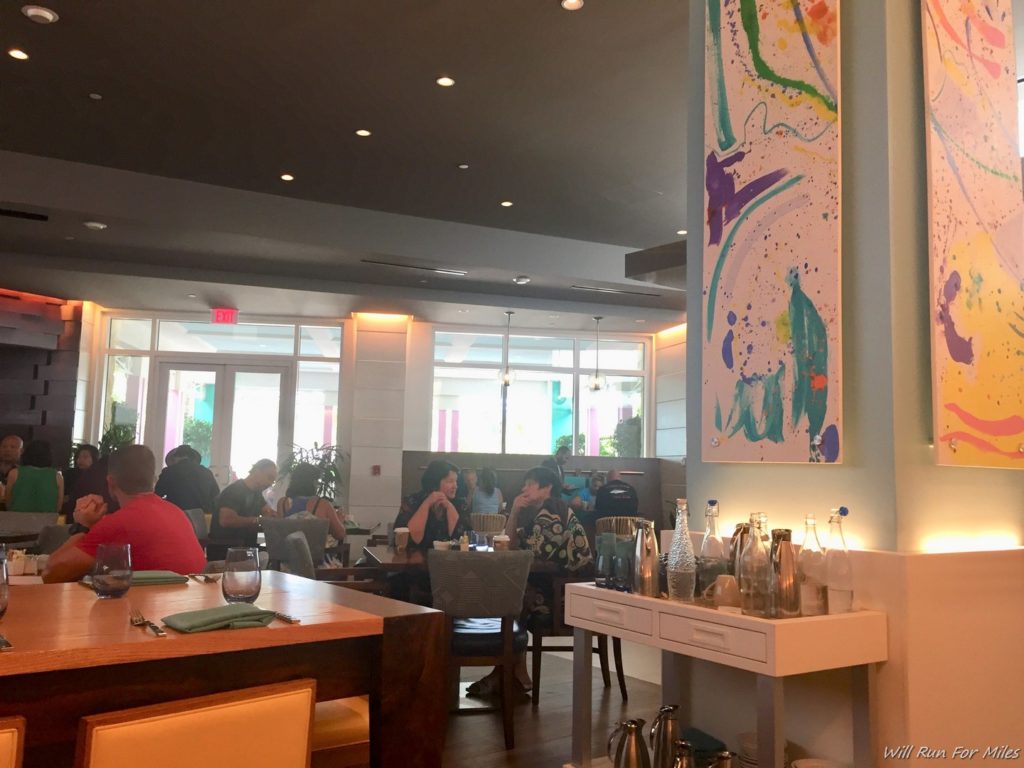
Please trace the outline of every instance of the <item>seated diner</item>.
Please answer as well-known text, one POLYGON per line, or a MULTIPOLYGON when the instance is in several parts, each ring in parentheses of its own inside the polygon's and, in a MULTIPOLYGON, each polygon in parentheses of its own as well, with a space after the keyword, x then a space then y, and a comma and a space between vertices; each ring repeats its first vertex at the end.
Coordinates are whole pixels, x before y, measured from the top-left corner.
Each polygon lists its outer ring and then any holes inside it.
POLYGON ((203 571, 207 562, 190 523, 180 509, 155 495, 153 491, 156 472, 155 456, 147 446, 133 445, 121 449, 110 457, 107 483, 111 494, 118 500, 119 507, 116 513, 111 513, 100 496, 83 496, 76 505, 75 516, 76 528, 72 536, 51 555, 42 576, 45 583, 76 581, 93 570, 98 545, 111 543, 131 544, 132 565, 135 570, 168 570, 183 574, 203 571))
POLYGON ((207 553, 210 560, 219 560, 224 558, 229 547, 255 547, 263 517, 280 517, 278 511, 267 503, 263 494, 277 480, 278 472, 276 463, 269 459, 261 459, 254 464, 246 477, 231 484, 222 491, 216 502, 216 512, 212 515, 207 553))
POLYGON ((435 541, 449 541, 460 537, 472 528, 463 500, 456 498, 459 470, 454 464, 442 459, 436 459, 428 465, 421 479, 421 490, 403 499, 400 511, 395 521, 395 528, 407 527, 409 531, 409 549, 431 550, 435 541))

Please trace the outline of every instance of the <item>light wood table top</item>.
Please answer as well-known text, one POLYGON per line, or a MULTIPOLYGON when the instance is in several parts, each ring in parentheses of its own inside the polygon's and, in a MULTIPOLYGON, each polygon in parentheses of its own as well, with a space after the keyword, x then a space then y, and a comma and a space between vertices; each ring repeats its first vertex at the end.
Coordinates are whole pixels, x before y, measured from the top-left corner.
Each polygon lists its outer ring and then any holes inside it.
POLYGON ((131 588, 123 598, 99 600, 92 591, 76 583, 11 586, 8 612, 0 622, 0 631, 14 646, 0 654, 0 676, 229 652, 322 641, 382 635, 384 618, 325 599, 316 582, 273 571, 264 571, 262 592, 256 603, 260 608, 282 612, 300 618, 301 624, 288 624, 276 619, 268 627, 180 634, 168 628, 166 638, 155 637, 150 630, 130 625, 129 610, 132 606, 156 623, 170 614, 225 605, 220 585, 189 582, 185 584, 131 588))

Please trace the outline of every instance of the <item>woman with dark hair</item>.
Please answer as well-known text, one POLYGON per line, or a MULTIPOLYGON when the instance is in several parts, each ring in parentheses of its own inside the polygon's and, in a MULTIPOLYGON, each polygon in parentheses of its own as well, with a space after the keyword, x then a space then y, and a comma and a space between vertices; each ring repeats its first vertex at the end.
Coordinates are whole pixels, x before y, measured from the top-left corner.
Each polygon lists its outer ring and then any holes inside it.
POLYGON ((395 527, 408 527, 410 532, 409 548, 414 549, 432 549, 434 541, 446 541, 458 538, 472 528, 465 510, 464 501, 455 497, 458 483, 459 469, 452 463, 438 458, 428 465, 421 479, 421 490, 403 499, 400 511, 395 522, 395 527))
POLYGON ((489 467, 484 467, 479 474, 479 481, 472 499, 472 512, 477 513, 500 513, 504 502, 501 490, 497 486, 497 476, 495 470, 489 467))
MULTIPOLYGON (((75 446, 70 467, 62 472, 64 479, 64 486, 67 493, 71 492, 82 475, 99 460, 99 452, 96 446, 84 443, 75 446)), ((65 497, 65 505, 63 511, 66 515, 73 511, 73 502, 68 509, 68 497, 65 497)))
POLYGON ((319 517, 328 521, 329 533, 327 544, 327 549, 335 549, 346 536, 346 531, 342 518, 331 502, 317 493, 321 472, 320 468, 310 463, 299 463, 291 470, 286 495, 278 501, 278 512, 284 518, 292 517, 301 518, 319 517))
POLYGON ((54 468, 51 448, 48 442, 33 440, 26 445, 21 460, 21 466, 12 469, 7 476, 6 507, 8 511, 29 512, 59 512, 63 503, 64 483, 62 474, 54 468))

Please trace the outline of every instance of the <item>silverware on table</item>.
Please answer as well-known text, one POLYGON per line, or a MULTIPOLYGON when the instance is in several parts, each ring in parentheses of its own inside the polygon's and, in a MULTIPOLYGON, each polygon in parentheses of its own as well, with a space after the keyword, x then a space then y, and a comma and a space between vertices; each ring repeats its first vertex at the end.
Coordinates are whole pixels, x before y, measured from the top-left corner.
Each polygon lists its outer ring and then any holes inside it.
POLYGON ((204 583, 208 584, 213 583, 217 583, 220 575, 212 575, 203 573, 193 574, 188 574, 188 577, 199 583, 204 583))
POLYGON ((130 608, 130 623, 134 626, 147 627, 152 630, 157 637, 166 637, 167 633, 156 624, 146 619, 141 612, 134 608, 130 608))
POLYGON ((10 649, 14 646, 2 635, 0 635, 0 651, 10 649))
POLYGON ((296 624, 301 623, 301 619, 297 617, 277 611, 273 611, 275 618, 276 618, 290 624, 296 624))

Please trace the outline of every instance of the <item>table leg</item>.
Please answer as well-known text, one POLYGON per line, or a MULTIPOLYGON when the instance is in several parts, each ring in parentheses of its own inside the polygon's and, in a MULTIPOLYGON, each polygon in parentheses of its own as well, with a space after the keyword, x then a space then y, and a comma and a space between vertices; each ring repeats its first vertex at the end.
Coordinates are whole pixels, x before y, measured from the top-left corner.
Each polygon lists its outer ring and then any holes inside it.
POLYGON ((757 675, 757 727, 758 765, 776 768, 785 768, 784 751, 785 744, 784 717, 783 679, 764 675, 757 675))
POLYGON ((665 704, 679 704, 679 709, 676 715, 681 723, 688 723, 692 721, 691 712, 692 658, 669 651, 662 650, 661 657, 662 700, 665 704))
POLYGON ((868 768, 875 765, 872 736, 874 732, 870 702, 871 691, 874 683, 874 665, 860 665, 852 667, 852 687, 853 763, 856 768, 868 768))
POLYGON ((577 768, 589 768, 591 761, 592 729, 592 650, 593 636, 590 631, 577 627, 574 631, 573 674, 572 756, 572 764, 577 768))

